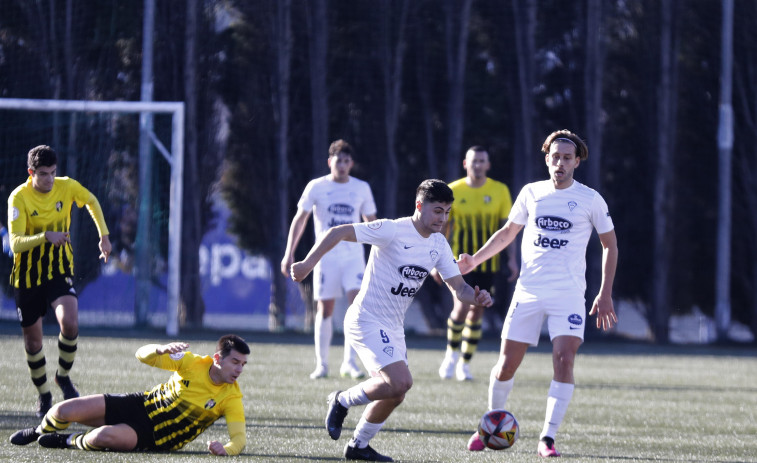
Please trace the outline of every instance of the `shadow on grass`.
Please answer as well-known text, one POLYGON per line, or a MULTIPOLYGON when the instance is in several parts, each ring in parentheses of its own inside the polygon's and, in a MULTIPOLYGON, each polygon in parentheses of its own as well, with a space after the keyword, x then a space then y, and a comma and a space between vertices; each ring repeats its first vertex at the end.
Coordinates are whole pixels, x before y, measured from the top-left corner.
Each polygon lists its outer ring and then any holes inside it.
MULTIPOLYGON (((639 462, 647 461, 652 462, 680 462, 684 460, 675 458, 671 458, 634 456, 587 455, 586 454, 574 455, 566 453, 562 453, 562 457, 572 457, 590 460, 597 460, 601 461, 614 460, 618 460, 622 461, 625 460, 639 462)), ((685 461, 692 463, 698 463, 702 462, 713 463, 743 463, 743 460, 716 460, 704 459, 700 460, 692 459, 686 459, 685 461)))

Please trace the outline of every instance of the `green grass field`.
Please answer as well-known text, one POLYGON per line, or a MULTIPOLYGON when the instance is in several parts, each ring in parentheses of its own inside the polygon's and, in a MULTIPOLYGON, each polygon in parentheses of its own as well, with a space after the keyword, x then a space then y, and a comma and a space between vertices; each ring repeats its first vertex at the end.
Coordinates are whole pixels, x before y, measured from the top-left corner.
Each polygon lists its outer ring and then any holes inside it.
MULTIPOLYGON (((757 462, 757 351, 753 348, 654 346, 626 343, 589 341, 581 348, 576 366, 577 388, 565 421, 557 437, 558 448, 569 461, 582 462, 616 461, 683 462, 757 462)), ((551 368, 548 340, 528 353, 517 375, 515 386, 507 407, 520 422, 520 439, 512 449, 501 451, 468 452, 464 447, 486 405, 488 373, 496 359, 497 339, 486 339, 472 365, 475 382, 441 381, 436 374, 444 343, 441 338, 408 338, 410 365, 416 383, 371 445, 399 461, 426 462, 538 462, 535 451, 542 424, 551 368)), ((358 419, 363 407, 350 410, 341 440, 332 442, 323 426, 328 392, 349 387, 354 381, 339 378, 311 381, 306 377, 313 367, 311 337, 297 334, 242 333, 252 347, 250 362, 239 383, 245 395, 248 441, 241 460, 278 462, 303 461, 340 461, 343 448, 358 419)), ((7 354, 0 359, 0 435, 0 459, 18 462, 196 462, 216 459, 206 452, 206 440, 227 440, 225 423, 219 421, 197 440, 174 454, 103 453, 44 449, 35 444, 17 448, 7 441, 13 431, 39 423, 32 413, 36 397, 25 366, 20 329, 6 328, 0 338, 0 347, 7 354)), ((124 337, 118 332, 84 332, 80 338, 79 351, 72 375, 82 394, 141 391, 167 379, 169 373, 143 365, 134 358, 134 351, 144 343, 167 341, 160 333, 124 337)), ((218 333, 185 337, 195 352, 210 353, 218 333)), ((58 360, 53 336, 46 337, 46 346, 49 379, 58 360)), ((332 348, 331 368, 338 368, 342 348, 332 348)), ((60 391, 54 387, 55 400, 60 400, 60 391)))

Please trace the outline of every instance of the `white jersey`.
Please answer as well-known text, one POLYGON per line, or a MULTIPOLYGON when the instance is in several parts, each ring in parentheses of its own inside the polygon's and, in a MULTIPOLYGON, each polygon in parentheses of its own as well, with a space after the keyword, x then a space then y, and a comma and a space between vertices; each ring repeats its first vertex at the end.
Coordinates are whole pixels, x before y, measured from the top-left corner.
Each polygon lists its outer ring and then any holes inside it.
POLYGON ((582 297, 585 292, 586 248, 594 227, 600 235, 614 229, 606 202, 596 191, 576 181, 567 189, 555 189, 551 179, 528 184, 521 190, 508 217, 514 223, 525 225, 522 239, 521 252, 522 259, 520 275, 515 289, 540 298, 558 296, 568 290, 580 291, 582 297))
POLYGON ((369 316, 391 328, 403 329, 405 314, 417 292, 432 269, 436 268, 441 276, 446 280, 460 274, 459 269, 446 238, 440 233, 432 233, 427 239, 420 235, 413 224, 409 216, 394 220, 383 219, 367 223, 354 224, 357 241, 372 245, 368 262, 360 291, 353 303, 352 309, 358 309, 358 317, 369 316))
MULTIPOLYGON (((376 213, 376 207, 370 187, 367 182, 349 176, 346 183, 337 183, 328 175, 313 180, 308 183, 298 203, 298 207, 308 212, 313 212, 316 241, 330 228, 339 225, 357 223, 362 221, 361 215, 372 215, 376 213)), ((362 246, 356 243, 342 241, 329 252, 338 255, 345 255, 362 252, 362 246)))

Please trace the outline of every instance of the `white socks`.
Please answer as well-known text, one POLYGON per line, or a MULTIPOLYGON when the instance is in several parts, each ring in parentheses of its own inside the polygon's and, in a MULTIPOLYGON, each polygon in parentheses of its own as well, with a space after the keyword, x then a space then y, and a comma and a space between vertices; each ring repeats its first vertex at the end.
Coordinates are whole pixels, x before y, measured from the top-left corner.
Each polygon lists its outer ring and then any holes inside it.
POLYGON ((328 366, 328 355, 333 333, 332 317, 323 317, 322 313, 318 312, 315 317, 314 324, 314 335, 316 359, 317 366, 318 365, 328 366))
POLYGON ((358 384, 338 394, 338 402, 345 407, 349 408, 358 405, 364 405, 373 401, 368 398, 361 384, 358 384))
POLYGON ((350 446, 358 448, 365 448, 369 442, 380 430, 384 423, 368 423, 362 415, 356 427, 352 438, 349 443, 350 446))
POLYGON ((504 409, 508 397, 513 388, 514 382, 514 377, 506 381, 501 381, 496 379, 496 373, 499 369, 495 366, 491 371, 488 395, 489 402, 488 404, 489 410, 500 409, 504 409))
POLYGON ((563 419, 573 395, 574 385, 567 383, 561 383, 553 380, 550 385, 548 396, 545 420, 543 429, 540 435, 540 439, 546 436, 554 438, 563 419))

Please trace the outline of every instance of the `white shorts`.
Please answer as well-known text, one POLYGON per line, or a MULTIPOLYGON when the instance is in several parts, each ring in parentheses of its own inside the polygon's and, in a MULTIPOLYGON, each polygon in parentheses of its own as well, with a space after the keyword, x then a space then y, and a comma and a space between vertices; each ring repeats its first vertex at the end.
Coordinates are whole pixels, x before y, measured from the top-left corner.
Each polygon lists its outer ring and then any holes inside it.
POLYGON ((356 352, 371 376, 377 376, 382 368, 402 360, 408 365, 404 328, 394 329, 388 328, 382 323, 363 313, 361 314, 357 306, 351 305, 346 312, 344 320, 344 334, 347 341, 356 352))
POLYGON ((574 336, 583 340, 584 334, 586 317, 585 300, 582 294, 569 294, 556 297, 541 299, 516 291, 513 296, 502 330, 502 339, 521 342, 536 346, 539 340, 544 319, 547 318, 548 329, 551 340, 558 336, 574 336))
POLYGON ((328 253, 321 258, 314 268, 313 281, 314 299, 317 301, 335 299, 352 290, 359 290, 361 286, 365 265, 364 257, 362 252, 347 255, 341 254, 328 253))

